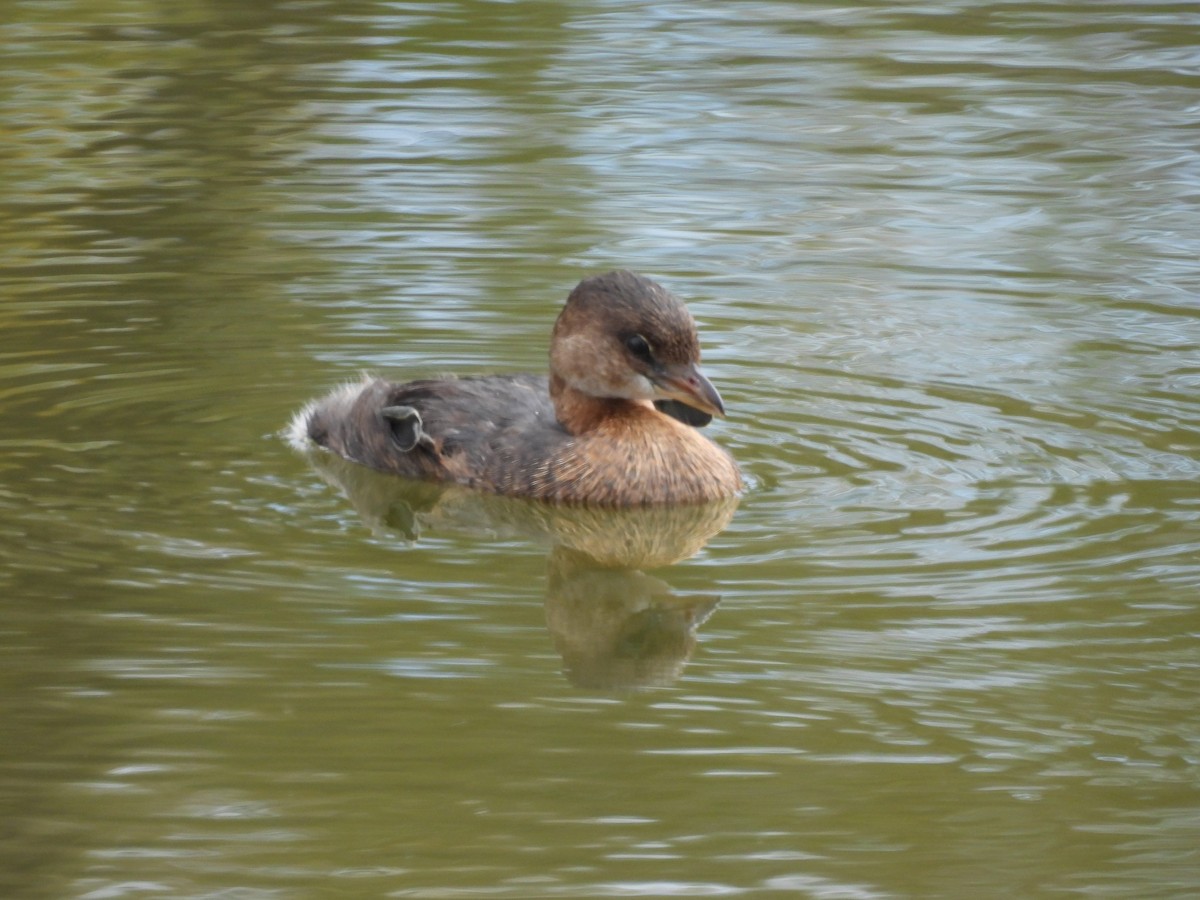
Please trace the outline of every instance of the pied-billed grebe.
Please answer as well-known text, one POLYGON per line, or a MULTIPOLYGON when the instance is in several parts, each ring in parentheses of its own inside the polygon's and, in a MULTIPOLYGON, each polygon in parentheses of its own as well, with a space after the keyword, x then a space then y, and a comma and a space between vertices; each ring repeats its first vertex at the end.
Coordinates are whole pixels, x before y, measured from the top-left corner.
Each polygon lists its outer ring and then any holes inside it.
POLYGON ((456 483, 503 495, 614 506, 699 503, 731 497, 741 490, 742 480, 733 458, 695 428, 725 413, 719 393, 698 369, 700 350, 694 321, 681 300, 651 280, 624 270, 585 279, 571 292, 551 334, 550 376, 504 375, 414 381, 400 384, 374 379, 347 386, 305 407, 293 421, 292 435, 379 471, 422 479, 456 483))

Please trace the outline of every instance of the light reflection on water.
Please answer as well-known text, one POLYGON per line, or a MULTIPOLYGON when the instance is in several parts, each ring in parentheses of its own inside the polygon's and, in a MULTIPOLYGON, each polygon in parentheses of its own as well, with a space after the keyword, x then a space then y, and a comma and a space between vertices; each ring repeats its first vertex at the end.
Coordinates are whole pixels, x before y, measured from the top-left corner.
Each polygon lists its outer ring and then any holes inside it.
POLYGON ((1200 321, 1196 300, 1195 10, 1188 4, 948 4, 938 10, 761 2, 708 9, 674 4, 179 5, 155 18, 140 3, 79 3, 23 5, 3 25, 0 225, 0 583, 6 738, 0 744, 0 892, 8 896, 309 896, 361 892, 411 897, 792 894, 815 897, 1193 896, 1199 877, 1196 596, 1200 586, 1200 321), (549 322, 581 274, 620 265, 647 271, 687 298, 701 323, 706 364, 732 412, 712 433, 738 457, 753 485, 731 521, 677 552, 597 571, 545 530, 456 509, 458 523, 327 482, 275 436, 299 402, 366 366, 412 374, 542 368, 549 322))

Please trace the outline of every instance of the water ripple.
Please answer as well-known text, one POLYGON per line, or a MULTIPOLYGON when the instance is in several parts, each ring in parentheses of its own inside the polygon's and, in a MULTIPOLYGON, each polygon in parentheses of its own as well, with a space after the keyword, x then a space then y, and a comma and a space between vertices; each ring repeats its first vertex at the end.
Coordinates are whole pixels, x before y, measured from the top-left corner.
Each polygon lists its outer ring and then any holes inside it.
MULTIPOLYGON (((936 6, 641 3, 180 4, 153 22, 141 2, 16 4, 4 22, 0 309, 0 571, 7 730, 0 785, 12 865, 0 867, 0 893, 64 895, 285 893, 330 883, 360 894, 419 897, 798 894, 828 898, 1093 893, 1183 897, 1195 882, 1196 600, 1200 586, 1200 329, 1195 4, 947 2, 936 6), (710 432, 733 451, 753 484, 729 527, 685 564, 617 579, 569 635, 550 597, 546 547, 509 531, 416 532, 331 488, 273 437, 294 406, 365 367, 407 374, 541 368, 560 299, 582 274, 619 265, 649 272, 688 299, 702 327, 706 366, 731 410, 710 432), (560 646, 590 646, 611 607, 644 598, 695 597, 678 612, 678 651, 642 692, 575 678, 560 646)), ((662 631, 611 629, 617 656, 662 631)), ((641 624, 671 619, 650 603, 641 624)))

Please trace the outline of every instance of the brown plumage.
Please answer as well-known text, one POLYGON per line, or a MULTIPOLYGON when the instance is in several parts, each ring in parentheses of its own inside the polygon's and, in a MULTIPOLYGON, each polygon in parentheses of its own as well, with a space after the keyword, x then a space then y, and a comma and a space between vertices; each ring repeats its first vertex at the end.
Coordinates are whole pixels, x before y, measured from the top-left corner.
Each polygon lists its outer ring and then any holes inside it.
POLYGON ((682 302, 655 282, 630 272, 620 271, 585 279, 571 293, 553 328, 550 353, 550 376, 508 375, 414 381, 400 384, 374 379, 342 388, 302 409, 293 423, 293 435, 375 469, 408 477, 457 483, 503 495, 614 506, 698 503, 734 496, 742 487, 742 479, 731 456, 694 428, 725 412, 719 394, 697 368, 700 352, 694 321, 682 302))

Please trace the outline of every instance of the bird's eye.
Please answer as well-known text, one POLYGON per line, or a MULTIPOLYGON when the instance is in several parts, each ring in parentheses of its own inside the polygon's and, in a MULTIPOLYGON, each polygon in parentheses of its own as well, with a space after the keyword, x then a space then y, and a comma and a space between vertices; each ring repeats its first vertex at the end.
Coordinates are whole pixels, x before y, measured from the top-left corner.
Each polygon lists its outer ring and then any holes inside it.
POLYGON ((649 364, 653 363, 653 355, 649 343, 639 334, 633 334, 625 339, 625 345, 631 354, 640 361, 649 364))

